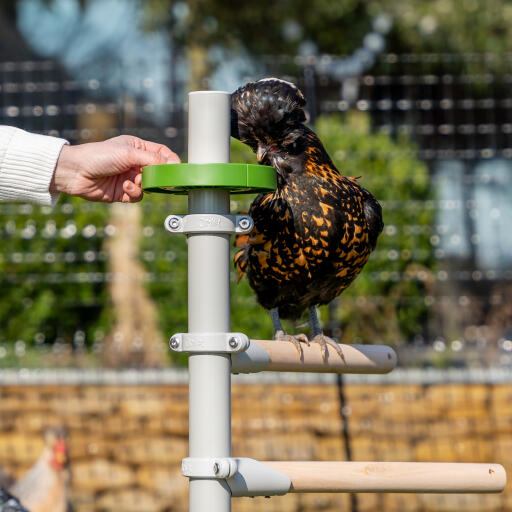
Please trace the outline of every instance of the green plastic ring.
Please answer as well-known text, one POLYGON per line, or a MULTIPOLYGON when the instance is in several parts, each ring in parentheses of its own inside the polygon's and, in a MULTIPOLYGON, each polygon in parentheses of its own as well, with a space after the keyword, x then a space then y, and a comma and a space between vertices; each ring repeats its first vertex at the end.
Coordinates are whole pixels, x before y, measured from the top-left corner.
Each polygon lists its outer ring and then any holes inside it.
POLYGON ((186 194, 190 189, 205 188, 217 188, 228 189, 234 193, 251 193, 271 191, 276 189, 276 172, 273 167, 253 164, 229 163, 215 163, 199 164, 182 163, 178 164, 170 164, 152 165, 143 167, 142 186, 144 191, 172 194, 186 194))

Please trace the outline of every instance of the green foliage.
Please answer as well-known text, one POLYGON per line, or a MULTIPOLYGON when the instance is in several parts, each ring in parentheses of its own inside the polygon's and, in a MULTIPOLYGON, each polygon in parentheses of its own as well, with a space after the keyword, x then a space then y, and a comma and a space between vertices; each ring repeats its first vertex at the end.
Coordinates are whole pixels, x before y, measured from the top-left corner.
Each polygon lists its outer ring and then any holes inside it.
POLYGON ((97 330, 107 330, 109 323, 107 311, 108 299, 106 276, 106 256, 102 248, 108 216, 108 206, 88 203, 79 199, 65 198, 55 208, 10 204, 0 205, 0 275, 2 294, 0 305, 0 343, 22 340, 27 346, 57 341, 64 343, 86 343, 94 338, 97 330))
MULTIPOLYGON (((387 52, 408 53, 468 54, 472 52, 503 54, 509 51, 509 42, 512 37, 512 2, 508 0, 435 0, 427 2, 423 0, 346 0, 339 2, 328 0, 293 0, 246 2, 232 2, 209 0, 191 0, 185 3, 172 0, 150 0, 143 3, 148 28, 166 27, 174 43, 186 47, 200 47, 208 49, 215 45, 237 51, 242 50, 254 57, 273 55, 296 55, 302 41, 313 41, 320 52, 337 55, 350 54, 361 46, 364 36, 371 31, 373 18, 381 13, 393 17, 393 28, 386 41, 387 52)), ((457 71, 451 67, 451 72, 482 72, 484 68, 479 60, 469 56, 459 61, 461 67, 457 71)), ((507 60, 487 55, 484 67, 508 72, 507 60)))
POLYGON ((375 11, 378 7, 394 16, 395 24, 394 39, 396 46, 393 51, 450 53, 491 52, 501 54, 508 51, 508 42, 512 36, 512 2, 508 0, 488 0, 484 2, 477 0, 435 0, 427 2, 420 0, 404 0, 398 1, 386 0, 382 2, 370 2, 371 9, 375 11))
POLYGON ((322 51, 337 53, 345 53, 351 51, 361 43, 361 37, 370 30, 370 21, 366 12, 365 4, 359 0, 346 0, 342 2, 334 2, 330 0, 317 0, 313 2, 309 0, 282 0, 278 2, 271 0, 261 0, 257 2, 234 2, 203 0, 190 0, 186 2, 176 2, 172 0, 151 0, 144 2, 147 26, 152 28, 166 25, 174 43, 184 46, 199 46, 208 48, 215 44, 236 50, 244 49, 255 55, 295 54, 301 41, 308 39, 314 40, 322 51))
POLYGON ((426 278, 420 281, 416 276, 429 276, 434 264, 434 257, 430 244, 430 228, 434 219, 434 209, 426 207, 431 196, 427 166, 416 158, 416 147, 407 137, 402 136, 395 140, 383 133, 371 133, 368 115, 351 111, 342 118, 336 115, 319 117, 316 124, 316 131, 341 173, 350 176, 361 176, 359 183, 370 191, 381 202, 385 227, 378 241, 377 248, 357 279, 341 296, 335 308, 330 309, 335 318, 330 318, 331 325, 341 324, 344 339, 370 342, 383 341, 390 343, 410 340, 414 335, 424 330, 428 311, 424 299, 426 278))
MULTIPOLYGON (((186 237, 182 235, 171 235, 164 228, 164 219, 171 213, 182 214, 187 212, 187 200, 185 196, 178 196, 154 193, 150 195, 146 195, 142 205, 144 213, 142 223, 141 256, 150 278, 147 285, 151 297, 154 301, 158 311, 159 324, 163 334, 168 338, 175 332, 187 332, 187 250, 186 237)), ((178 356, 177 359, 183 362, 186 356, 178 356)))

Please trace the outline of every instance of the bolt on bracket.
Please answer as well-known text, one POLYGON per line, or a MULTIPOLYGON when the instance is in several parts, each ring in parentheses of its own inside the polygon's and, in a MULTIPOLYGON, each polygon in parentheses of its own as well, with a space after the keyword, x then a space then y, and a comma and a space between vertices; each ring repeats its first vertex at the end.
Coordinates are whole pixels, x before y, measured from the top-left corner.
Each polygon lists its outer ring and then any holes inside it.
POLYGON ((246 350, 250 344, 249 338, 244 333, 176 333, 170 339, 169 344, 171 349, 176 352, 222 353, 237 353, 246 350))
POLYGON ((164 222, 165 229, 170 232, 176 234, 214 233, 231 234, 235 233, 240 234, 249 233, 253 228, 254 224, 252 218, 247 215, 195 214, 187 215, 168 215, 164 222))

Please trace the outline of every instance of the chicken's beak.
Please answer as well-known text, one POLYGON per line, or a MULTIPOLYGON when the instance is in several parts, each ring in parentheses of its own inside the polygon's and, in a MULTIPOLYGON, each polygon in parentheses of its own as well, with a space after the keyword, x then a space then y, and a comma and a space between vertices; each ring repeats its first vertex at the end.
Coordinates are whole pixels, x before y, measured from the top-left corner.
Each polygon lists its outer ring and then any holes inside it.
POLYGON ((264 146, 260 145, 259 144, 257 150, 256 154, 258 162, 261 164, 264 160, 267 155, 268 152, 268 148, 264 146))

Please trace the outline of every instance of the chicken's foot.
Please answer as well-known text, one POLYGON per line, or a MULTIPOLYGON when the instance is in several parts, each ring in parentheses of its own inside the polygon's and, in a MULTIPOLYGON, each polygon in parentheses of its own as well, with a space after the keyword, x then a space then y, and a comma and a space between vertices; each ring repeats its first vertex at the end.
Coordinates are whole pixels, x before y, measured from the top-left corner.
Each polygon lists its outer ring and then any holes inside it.
POLYGON ((344 355, 342 350, 339 344, 333 339, 323 334, 323 330, 320 326, 316 309, 313 305, 310 310, 310 318, 309 320, 311 332, 313 336, 310 342, 318 343, 322 351, 322 358, 325 363, 328 355, 328 350, 327 345, 332 346, 336 351, 343 361, 345 361, 344 355))
POLYGON ((308 337, 304 334, 291 335, 286 333, 286 332, 283 328, 280 320, 278 308, 274 308, 270 310, 270 313, 274 329, 274 339, 278 341, 285 341, 293 343, 298 353, 301 360, 303 359, 303 350, 301 345, 301 341, 305 343, 309 346, 309 341, 308 337))
POLYGON ((301 345, 301 341, 302 342, 306 343, 309 347, 310 343, 308 337, 302 333, 294 335, 287 334, 283 329, 276 331, 274 335, 274 339, 278 341, 285 341, 293 343, 297 350, 301 361, 303 358, 303 350, 301 345))

